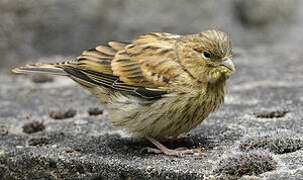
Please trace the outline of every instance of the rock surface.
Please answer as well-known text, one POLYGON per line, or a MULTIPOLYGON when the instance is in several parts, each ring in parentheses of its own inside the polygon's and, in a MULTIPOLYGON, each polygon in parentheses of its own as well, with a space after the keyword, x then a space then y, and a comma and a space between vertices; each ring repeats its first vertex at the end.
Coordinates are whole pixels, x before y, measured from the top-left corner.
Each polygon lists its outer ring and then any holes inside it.
POLYGON ((303 5, 301 1, 291 0, 286 2, 253 0, 246 2, 236 0, 204 1, 165 0, 145 1, 117 0, 107 1, 52 0, 38 1, 0 0, 0 49, 1 55, 0 66, 0 179, 204 179, 303 179, 303 53, 302 49, 303 37, 303 5), (112 125, 107 113, 95 97, 65 77, 55 77, 19 76, 11 74, 11 64, 24 64, 26 60, 40 61, 39 57, 43 57, 43 61, 67 60, 79 54, 83 50, 110 40, 128 41, 140 34, 152 31, 163 31, 179 33, 191 33, 210 28, 218 28, 230 33, 234 47, 234 60, 237 70, 228 83, 228 94, 223 105, 200 125, 189 133, 189 140, 178 143, 166 143, 170 148, 182 146, 200 149, 200 153, 178 157, 171 157, 146 153, 141 151, 144 147, 153 145, 144 140, 134 138, 112 125))
POLYGON ((0 141, 0 179, 7 178, 17 179, 30 178, 39 179, 44 178, 51 179, 62 178, 66 179, 99 178, 124 179, 130 177, 136 179, 144 178, 179 179, 205 178, 246 179, 267 179, 291 177, 298 179, 303 179, 303 133, 302 129, 303 107, 303 54, 299 47, 284 47, 279 46, 242 49, 235 48, 235 56, 234 60, 238 70, 229 81, 229 92, 226 98, 226 103, 195 129, 190 132, 191 141, 177 144, 166 144, 171 147, 183 145, 189 147, 199 147, 202 151, 194 155, 185 155, 181 157, 170 157, 162 155, 149 154, 140 150, 144 147, 152 145, 145 141, 132 138, 127 134, 111 125, 106 111, 98 115, 89 115, 88 110, 97 107, 98 101, 86 91, 67 78, 55 77, 54 81, 38 84, 33 82, 31 76, 17 76, 4 71, 0 77, 0 126, 1 130, 0 141), (49 111, 64 111, 70 108, 77 110, 75 117, 57 120, 49 117, 49 111), (46 129, 30 134, 24 133, 22 128, 25 124, 38 121, 44 125, 46 129), (280 51, 283 47, 286 51, 280 51), (291 58, 288 52, 292 52, 291 58))
POLYGON ((259 43, 276 43, 288 41, 302 41, 296 36, 303 27, 303 2, 296 0, 279 1, 273 0, 264 1, 260 0, 241 1, 237 0, 219 0, 215 1, 209 0, 156 0, 150 1, 140 0, 136 1, 130 0, 93 0, 89 1, 73 0, 47 0, 41 1, 29 0, 25 1, 15 0, 0 0, 0 50, 2 54, 0 62, 15 63, 26 61, 33 61, 40 57, 52 56, 58 54, 66 56, 78 56, 82 50, 91 48, 110 40, 129 41, 135 37, 142 34, 156 31, 186 34, 199 32, 208 29, 220 29, 229 33, 233 40, 233 44, 237 46, 253 46, 259 43))

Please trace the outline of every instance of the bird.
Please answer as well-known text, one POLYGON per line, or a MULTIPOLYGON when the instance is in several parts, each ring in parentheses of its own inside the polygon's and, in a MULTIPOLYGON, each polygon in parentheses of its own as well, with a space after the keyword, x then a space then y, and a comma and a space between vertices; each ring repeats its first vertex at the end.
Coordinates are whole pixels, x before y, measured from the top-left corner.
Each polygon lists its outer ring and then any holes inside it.
POLYGON ((15 73, 43 73, 68 77, 87 89, 98 98, 108 112, 110 118, 114 125, 121 128, 137 137, 144 138, 151 142, 155 147, 147 147, 148 153, 164 154, 170 156, 178 156, 195 153, 195 149, 169 149, 160 142, 164 139, 176 138, 180 135, 187 133, 198 125, 223 103, 226 92, 226 82, 235 71, 235 67, 232 61, 232 49, 230 37, 226 33, 219 30, 207 30, 199 33, 183 35, 163 32, 154 32, 143 34, 129 42, 110 41, 105 45, 99 45, 94 48, 83 51, 81 55, 72 60, 55 63, 39 63, 27 65, 11 70, 15 73))

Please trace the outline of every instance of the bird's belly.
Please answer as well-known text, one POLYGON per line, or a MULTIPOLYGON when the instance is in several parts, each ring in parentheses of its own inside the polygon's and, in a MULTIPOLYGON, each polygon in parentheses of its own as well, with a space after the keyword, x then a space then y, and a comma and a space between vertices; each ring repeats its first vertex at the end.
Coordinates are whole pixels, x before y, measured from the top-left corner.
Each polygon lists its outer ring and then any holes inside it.
POLYGON ((209 115, 210 111, 204 107, 200 105, 201 106, 197 106, 196 104, 190 104, 187 108, 181 107, 180 106, 179 110, 172 111, 166 116, 164 116, 156 122, 152 123, 150 127, 150 136, 161 138, 162 137, 177 136, 183 133, 187 133, 198 125, 209 115))
POLYGON ((138 99, 136 99, 123 97, 117 100, 112 103, 107 105, 111 119, 115 125, 121 127, 126 130, 139 136, 150 136, 155 138, 159 138, 171 136, 178 136, 179 134, 187 132, 201 123, 221 102, 201 101, 198 97, 187 99, 184 97, 171 97, 159 99, 151 103, 145 102, 138 102, 138 99))

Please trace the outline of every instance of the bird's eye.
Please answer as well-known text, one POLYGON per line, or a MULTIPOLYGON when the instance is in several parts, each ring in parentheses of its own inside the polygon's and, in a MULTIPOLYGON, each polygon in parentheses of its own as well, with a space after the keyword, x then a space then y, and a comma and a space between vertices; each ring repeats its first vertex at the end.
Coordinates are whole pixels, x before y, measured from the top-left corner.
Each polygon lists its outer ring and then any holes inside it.
POLYGON ((204 50, 203 55, 204 57, 208 59, 212 56, 211 55, 209 52, 205 51, 204 50))

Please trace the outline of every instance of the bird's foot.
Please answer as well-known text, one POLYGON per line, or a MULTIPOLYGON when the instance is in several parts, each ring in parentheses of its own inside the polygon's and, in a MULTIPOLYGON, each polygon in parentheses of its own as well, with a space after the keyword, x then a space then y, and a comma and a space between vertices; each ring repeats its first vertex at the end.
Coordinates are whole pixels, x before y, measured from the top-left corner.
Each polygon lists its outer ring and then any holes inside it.
POLYGON ((146 137, 146 139, 147 139, 154 144, 157 148, 153 148, 147 147, 142 150, 147 150, 147 152, 151 153, 162 154, 162 153, 166 155, 173 156, 180 156, 184 154, 192 154, 196 152, 198 152, 198 150, 192 149, 187 149, 183 147, 175 149, 170 149, 166 147, 158 141, 155 139, 150 137, 146 137))
POLYGON ((199 151, 192 149, 184 149, 186 150, 182 149, 182 150, 178 148, 176 149, 160 149, 162 150, 155 148, 147 147, 144 149, 148 151, 146 152, 158 154, 162 154, 162 153, 169 156, 182 156, 184 154, 193 154, 199 151))

